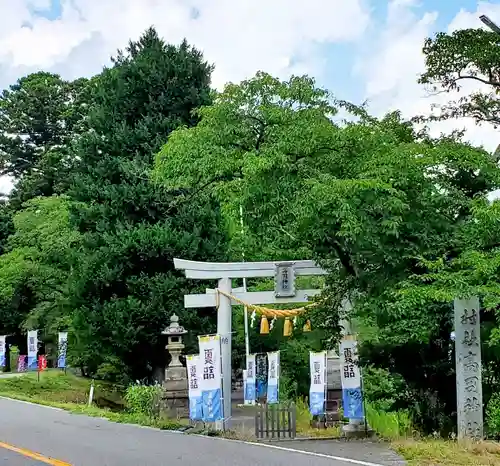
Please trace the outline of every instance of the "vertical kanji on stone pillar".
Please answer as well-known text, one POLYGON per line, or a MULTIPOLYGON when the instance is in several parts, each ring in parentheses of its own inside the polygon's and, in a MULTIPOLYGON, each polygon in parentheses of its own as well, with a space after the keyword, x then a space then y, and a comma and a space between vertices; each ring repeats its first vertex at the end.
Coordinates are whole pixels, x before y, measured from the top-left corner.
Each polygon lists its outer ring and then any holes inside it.
POLYGON ((455 341, 456 369, 457 399, 457 423, 458 439, 466 438, 479 439, 483 438, 483 416, 481 362, 480 315, 479 298, 475 297, 468 299, 454 299, 455 341))

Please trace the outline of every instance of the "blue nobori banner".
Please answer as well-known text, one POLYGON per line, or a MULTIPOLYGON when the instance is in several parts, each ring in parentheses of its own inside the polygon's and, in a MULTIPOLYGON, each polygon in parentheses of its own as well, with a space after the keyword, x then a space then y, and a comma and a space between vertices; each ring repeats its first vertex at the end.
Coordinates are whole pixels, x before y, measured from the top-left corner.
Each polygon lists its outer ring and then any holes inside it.
POLYGON ((279 384, 280 362, 280 355, 279 351, 275 352, 268 352, 268 373, 267 396, 267 404, 275 404, 279 402, 279 384))
POLYGON ((30 330, 27 337, 28 349, 28 353, 27 370, 38 370, 38 361, 37 357, 38 349, 38 330, 30 330))
POLYGON ((66 332, 59 332, 58 337, 58 363, 57 361, 58 368, 66 368, 67 343, 68 341, 68 333, 66 332))
POLYGON ((214 422, 223 420, 222 389, 221 347, 220 335, 213 335, 209 336, 199 336, 199 351, 201 374, 199 379, 200 383, 202 400, 202 417, 204 422, 214 422))
POLYGON ((188 377, 188 386, 189 408, 189 416, 191 420, 200 421, 203 419, 202 401, 202 394, 199 377, 200 377, 200 360, 199 355, 188 355, 186 358, 186 362, 188 377))
POLYGON ((310 366, 311 380, 309 397, 310 399, 310 411, 312 415, 321 415, 325 413, 326 391, 326 351, 320 352, 310 352, 310 366))
POLYGON ((0 335, 0 367, 5 367, 6 365, 6 336, 4 335, 0 335))
POLYGON ((361 377, 360 369, 358 365, 357 342, 353 339, 345 339, 340 344, 341 379, 344 416, 349 419, 361 420, 364 419, 364 410, 361 377))
POLYGON ((254 405, 256 401, 256 380, 255 376, 256 364, 256 359, 255 354, 249 354, 246 358, 246 367, 247 365, 246 373, 246 377, 244 383, 244 404, 249 405, 254 405))

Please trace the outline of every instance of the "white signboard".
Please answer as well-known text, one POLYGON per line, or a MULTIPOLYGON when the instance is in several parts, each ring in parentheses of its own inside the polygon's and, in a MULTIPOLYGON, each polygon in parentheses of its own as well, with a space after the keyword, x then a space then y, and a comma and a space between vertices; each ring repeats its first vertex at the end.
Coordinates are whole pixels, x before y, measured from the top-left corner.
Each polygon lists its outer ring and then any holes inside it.
POLYGON ((286 297, 293 297, 296 295, 295 286, 295 273, 293 263, 284 263, 276 265, 275 276, 275 296, 283 298, 286 297))

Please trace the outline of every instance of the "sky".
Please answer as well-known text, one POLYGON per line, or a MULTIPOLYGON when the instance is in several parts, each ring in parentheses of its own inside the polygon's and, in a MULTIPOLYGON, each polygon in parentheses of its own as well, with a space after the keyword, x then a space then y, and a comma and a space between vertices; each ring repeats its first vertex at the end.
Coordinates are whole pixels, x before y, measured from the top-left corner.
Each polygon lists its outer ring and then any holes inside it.
MULTIPOLYGON (((292 74, 307 74, 316 78, 318 84, 329 89, 339 98, 358 103, 367 101, 372 114, 380 115, 399 108, 406 117, 429 112, 432 103, 444 102, 453 95, 431 97, 416 81, 424 69, 424 59, 421 51, 424 39, 440 31, 451 32, 457 29, 483 26, 478 17, 484 13, 500 25, 500 0, 221 0, 0 0, 0 88, 5 88, 22 76, 40 69, 58 73, 69 79, 97 74, 119 47, 124 49, 129 39, 136 39, 152 24, 167 42, 179 43, 183 38, 203 51, 206 59, 216 66, 212 82, 218 89, 228 82, 236 82, 251 77, 260 69, 285 79, 292 74)), ((432 130, 437 133, 466 128, 469 141, 493 151, 500 142, 497 131, 488 126, 478 126, 470 120, 455 120, 435 125, 432 130)), ((467 91, 478 90, 472 85, 467 91)))

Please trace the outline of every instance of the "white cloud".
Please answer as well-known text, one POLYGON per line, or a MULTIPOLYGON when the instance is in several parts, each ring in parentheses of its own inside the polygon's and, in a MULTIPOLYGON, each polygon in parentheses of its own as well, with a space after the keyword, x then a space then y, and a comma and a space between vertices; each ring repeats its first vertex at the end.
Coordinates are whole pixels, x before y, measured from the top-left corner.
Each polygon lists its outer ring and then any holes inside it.
MULTIPOLYGON (((318 52, 318 45, 355 40, 362 35, 369 22, 369 10, 365 8, 364 0, 310 0, 306 2, 299 0, 63 0, 61 17, 52 21, 33 15, 33 11, 49 10, 51 0, 0 0, 0 89, 6 87, 22 75, 41 69, 57 72, 68 78, 92 75, 100 71, 117 49, 125 47, 129 39, 137 39, 147 27, 154 25, 161 36, 169 42, 179 43, 184 37, 203 51, 207 60, 217 65, 212 82, 218 87, 229 81, 238 81, 254 75, 257 70, 265 70, 275 75, 284 76, 294 73, 306 73, 317 76, 321 74, 323 61, 318 52)), ((0 182, 0 193, 11 189, 11 184, 5 177, 0 182)))
MULTIPOLYGON (((46 0, 18 0, 2 7, 0 21, 0 62, 12 68, 25 67, 29 69, 54 68, 69 77, 80 75, 85 69, 87 74, 96 73, 119 48, 123 48, 130 38, 135 39, 150 25, 155 25, 158 31, 167 41, 178 42, 184 38, 203 50, 207 59, 217 65, 213 83, 218 86, 229 80, 237 81, 253 75, 257 70, 263 69, 277 75, 285 75, 294 71, 294 67, 312 74, 321 73, 322 60, 316 51, 318 44, 355 40, 361 36, 369 21, 369 12, 364 6, 364 0, 311 0, 307 3, 299 0, 140 0, 62 0, 62 17, 53 21, 31 17, 30 8, 42 9, 48 5, 46 0), (293 56, 302 58, 296 65, 290 66, 293 56), (21 26, 29 22, 31 28, 21 26)), ((6 85, 2 78, 0 74, 0 85, 6 85)))
MULTIPOLYGON (((425 70, 424 58, 422 48, 425 38, 433 35, 438 17, 438 11, 430 11, 417 15, 413 7, 418 4, 412 0, 391 0, 389 4, 386 20, 380 35, 365 52, 367 58, 358 62, 354 72, 363 78, 365 83, 364 96, 369 100, 372 111, 379 113, 399 109, 408 117, 420 114, 428 114, 432 103, 444 103, 457 97, 451 93, 434 96, 429 95, 424 87, 417 83, 418 76, 425 70)), ((433 132, 437 134, 441 132, 448 133, 455 129, 467 128, 467 138, 475 144, 482 145, 487 149, 493 151, 500 142, 500 133, 488 125, 478 126, 471 119, 449 120, 432 126, 433 132)), ((447 31, 483 26, 478 18, 480 14, 486 14, 494 18, 500 18, 500 4, 494 4, 479 2, 476 11, 460 10, 449 25, 447 31)), ((466 83, 461 94, 481 89, 475 83, 466 83)))

